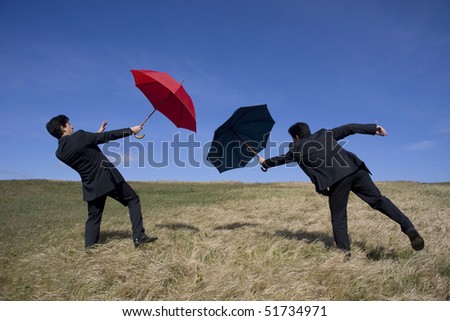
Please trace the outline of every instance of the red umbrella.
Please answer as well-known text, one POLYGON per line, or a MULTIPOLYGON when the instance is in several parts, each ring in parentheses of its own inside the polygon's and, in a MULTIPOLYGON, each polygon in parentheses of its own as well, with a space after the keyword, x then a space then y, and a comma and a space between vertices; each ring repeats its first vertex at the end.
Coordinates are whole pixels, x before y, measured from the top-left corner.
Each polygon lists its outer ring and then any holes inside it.
MULTIPOLYGON (((196 115, 194 106, 192 100, 181 84, 174 79, 167 73, 149 70, 131 70, 135 81, 135 84, 150 101, 154 108, 151 114, 141 123, 141 128, 151 116, 158 110, 163 114, 179 128, 184 128, 196 132, 196 115)), ((144 137, 144 135, 135 137, 140 138, 144 137)))

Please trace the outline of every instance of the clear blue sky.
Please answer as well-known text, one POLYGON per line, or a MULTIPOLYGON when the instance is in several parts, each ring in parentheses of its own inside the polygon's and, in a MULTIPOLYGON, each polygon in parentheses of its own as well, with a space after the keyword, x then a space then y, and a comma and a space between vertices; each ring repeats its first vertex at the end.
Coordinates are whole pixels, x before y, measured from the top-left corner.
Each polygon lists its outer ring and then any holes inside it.
MULTIPOLYGON (((446 0, 365 1, 239 0, 215 1, 210 0, 48 1, 0 0, 0 106, 1 146, 0 179, 22 179, 33 178, 79 180, 78 174, 55 159, 56 140, 45 131, 45 124, 50 118, 61 113, 68 115, 76 129, 96 131, 104 119, 109 121, 108 130, 139 124, 153 108, 135 85, 129 69, 149 69, 167 72, 183 84, 193 99, 197 113, 197 132, 195 138, 202 146, 194 150, 194 157, 201 165, 182 168, 176 165, 171 150, 163 156, 164 145, 178 134, 180 140, 188 140, 189 131, 177 128, 158 112, 144 127, 144 153, 130 141, 131 148, 114 148, 113 153, 129 161, 128 166, 118 166, 126 179, 147 181, 166 180, 198 181, 238 180, 248 182, 291 181, 309 181, 299 168, 275 168, 264 174, 256 166, 222 173, 204 164, 203 146, 211 141, 215 129, 240 106, 267 104, 276 123, 269 139, 277 146, 289 140, 287 128, 296 121, 308 121, 313 131, 349 123, 378 123, 387 129, 389 137, 351 136, 345 146, 364 160, 372 171, 374 180, 411 180, 425 182, 450 181, 450 2, 446 0), (168 166, 157 168, 149 165, 149 158, 157 161, 168 158, 168 166), (139 167, 139 157, 143 157, 144 167, 139 167)), ((189 154, 182 150, 178 159, 186 162, 189 154)), ((272 147, 269 154, 278 154, 278 147, 272 147)))

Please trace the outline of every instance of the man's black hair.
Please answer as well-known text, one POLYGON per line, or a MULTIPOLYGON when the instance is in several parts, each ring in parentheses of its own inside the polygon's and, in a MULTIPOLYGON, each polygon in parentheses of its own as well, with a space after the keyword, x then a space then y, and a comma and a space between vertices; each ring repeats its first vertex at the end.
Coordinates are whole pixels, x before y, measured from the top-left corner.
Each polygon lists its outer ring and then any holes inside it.
POLYGON ((68 117, 64 115, 60 115, 53 117, 46 125, 46 127, 49 133, 54 137, 58 139, 62 137, 63 131, 62 133, 61 127, 65 127, 69 121, 68 117))
POLYGON ((290 127, 288 131, 292 138, 297 138, 302 139, 307 137, 311 135, 310 129, 308 124, 302 122, 298 122, 296 123, 290 127))

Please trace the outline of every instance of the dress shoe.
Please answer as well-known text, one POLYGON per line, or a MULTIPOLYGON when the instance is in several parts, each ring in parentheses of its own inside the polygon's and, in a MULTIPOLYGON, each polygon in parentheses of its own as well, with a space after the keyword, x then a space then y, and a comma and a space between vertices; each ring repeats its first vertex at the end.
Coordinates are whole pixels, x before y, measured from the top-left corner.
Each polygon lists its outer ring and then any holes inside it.
POLYGON ((133 241, 135 247, 137 248, 144 244, 149 243, 155 242, 158 238, 156 237, 150 237, 146 235, 145 235, 138 238, 134 238, 133 241))
POLYGON ((406 233, 410 240, 412 248, 417 251, 419 251, 423 249, 424 247, 424 240, 415 229, 411 229, 406 233))
POLYGON ((344 262, 350 261, 352 257, 352 255, 350 251, 345 251, 344 260, 344 262))

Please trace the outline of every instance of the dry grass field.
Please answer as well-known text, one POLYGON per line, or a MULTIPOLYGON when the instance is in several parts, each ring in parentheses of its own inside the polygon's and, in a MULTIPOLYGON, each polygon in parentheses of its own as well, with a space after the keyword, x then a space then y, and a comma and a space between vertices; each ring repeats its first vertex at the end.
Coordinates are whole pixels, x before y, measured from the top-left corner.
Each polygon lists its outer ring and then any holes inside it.
POLYGON ((352 241, 352 259, 346 262, 342 253, 335 248, 326 198, 315 193, 311 183, 244 184, 240 183, 178 183, 166 182, 130 183, 141 197, 145 225, 149 234, 159 236, 159 241, 136 250, 133 246, 127 209, 112 200, 108 200, 103 219, 101 245, 88 253, 84 249, 84 223, 86 216, 86 204, 82 201, 80 184, 76 182, 33 180, 0 181, 0 300, 311 300, 450 300, 450 184, 424 184, 409 182, 383 182, 376 185, 408 215, 425 239, 425 249, 420 252, 413 251, 407 238, 394 223, 352 195, 349 204, 349 231, 352 241))

